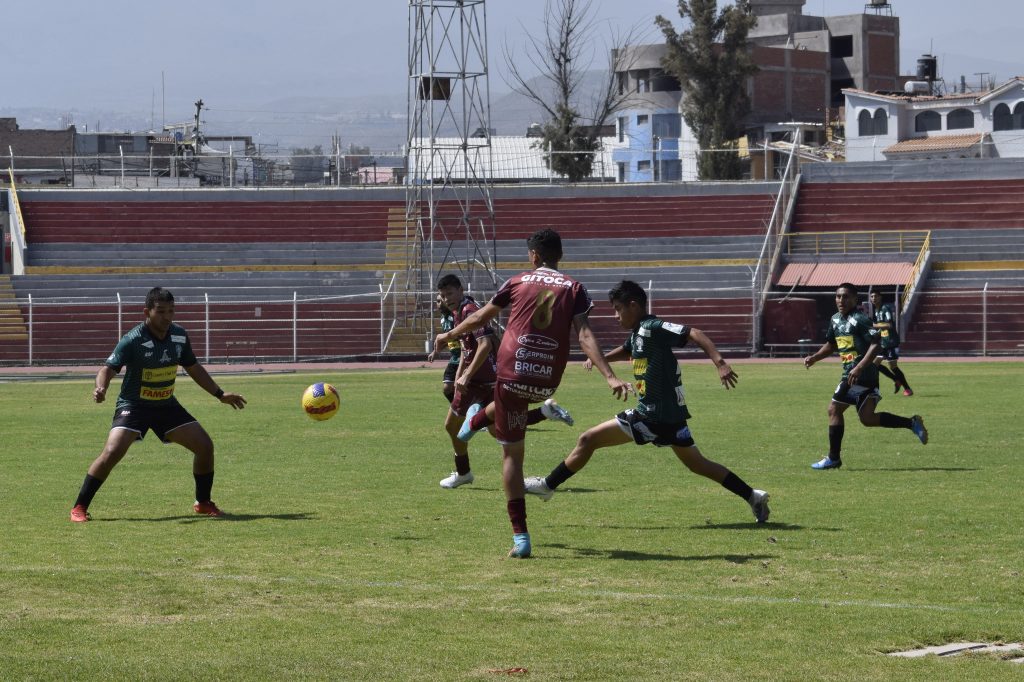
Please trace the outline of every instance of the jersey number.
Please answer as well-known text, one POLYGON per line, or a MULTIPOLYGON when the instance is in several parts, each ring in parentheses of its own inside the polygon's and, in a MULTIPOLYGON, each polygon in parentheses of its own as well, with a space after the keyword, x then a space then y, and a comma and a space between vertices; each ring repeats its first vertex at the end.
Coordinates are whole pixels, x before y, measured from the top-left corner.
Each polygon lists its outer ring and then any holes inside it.
POLYGON ((537 329, 545 329, 551 324, 553 317, 553 308, 556 298, 555 292, 551 290, 543 290, 538 293, 535 303, 535 309, 531 319, 532 326, 537 329))

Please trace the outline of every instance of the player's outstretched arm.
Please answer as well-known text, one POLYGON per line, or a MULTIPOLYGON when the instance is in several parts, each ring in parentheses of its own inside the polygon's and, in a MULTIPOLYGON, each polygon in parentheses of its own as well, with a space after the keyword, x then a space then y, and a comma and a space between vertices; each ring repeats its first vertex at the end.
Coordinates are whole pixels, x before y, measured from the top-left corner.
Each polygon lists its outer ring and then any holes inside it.
POLYGON ((694 328, 690 328, 689 335, 689 339, 698 345, 712 361, 717 368, 720 380, 723 385, 727 390, 736 386, 738 380, 738 376, 724 359, 711 339, 699 329, 694 328))
POLYGON ((439 346, 447 344, 450 340, 456 339, 465 334, 473 331, 487 324, 500 313, 501 308, 489 302, 487 304, 470 315, 454 328, 447 332, 443 332, 436 335, 434 345, 436 349, 439 346))
MULTIPOLYGON (((622 346, 617 346, 616 348, 605 353, 604 356, 605 360, 609 363, 630 359, 630 353, 622 346)), ((588 371, 592 370, 593 366, 593 362, 588 357, 584 362, 584 368, 588 371)))
POLYGON ((104 364, 97 373, 95 380, 95 387, 92 396, 94 402, 99 403, 104 402, 107 390, 111 381, 117 373, 114 369, 104 364))
POLYGON ((627 400, 631 388, 628 383, 622 381, 615 374, 603 353, 590 326, 586 314, 575 317, 573 323, 577 331, 581 348, 591 362, 605 378, 614 396, 618 399, 627 400))
POLYGON ((190 366, 184 368, 193 380, 203 389, 218 399, 222 403, 231 405, 235 409, 243 409, 247 403, 245 399, 242 395, 234 393, 224 392, 213 379, 202 365, 197 362, 190 366))

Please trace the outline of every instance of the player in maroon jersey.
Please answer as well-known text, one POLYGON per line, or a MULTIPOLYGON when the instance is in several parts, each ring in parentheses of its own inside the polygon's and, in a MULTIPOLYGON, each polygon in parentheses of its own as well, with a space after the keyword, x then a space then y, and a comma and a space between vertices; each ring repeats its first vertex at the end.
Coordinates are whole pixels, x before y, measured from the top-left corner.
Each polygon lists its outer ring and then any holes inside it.
MULTIPOLYGON (((461 345, 461 353, 454 380, 454 395, 445 422, 445 428, 451 440, 454 453, 455 471, 439 482, 442 488, 454 488, 473 482, 466 442, 457 437, 461 425, 465 419, 470 406, 481 405, 486 406, 493 398, 496 375, 496 338, 492 326, 488 324, 457 337, 461 345)), ((437 284, 438 294, 447 309, 452 312, 455 326, 481 308, 471 296, 465 294, 461 280, 455 274, 448 274, 440 278, 437 284)))
POLYGON ((497 356, 497 381, 493 400, 495 434, 503 449, 503 484, 506 496, 508 513, 513 529, 513 546, 509 553, 512 558, 530 557, 532 549, 526 521, 525 492, 523 477, 526 429, 530 404, 550 399, 558 387, 568 359, 570 347, 570 330, 576 330, 581 348, 606 380, 616 398, 627 399, 629 386, 617 377, 606 360, 589 324, 588 316, 593 304, 583 285, 557 270, 562 254, 561 238, 555 230, 545 229, 533 234, 527 241, 529 260, 535 269, 523 272, 509 279, 485 306, 465 319, 450 331, 436 336, 435 346, 486 325, 504 309, 509 308, 508 321, 497 356))

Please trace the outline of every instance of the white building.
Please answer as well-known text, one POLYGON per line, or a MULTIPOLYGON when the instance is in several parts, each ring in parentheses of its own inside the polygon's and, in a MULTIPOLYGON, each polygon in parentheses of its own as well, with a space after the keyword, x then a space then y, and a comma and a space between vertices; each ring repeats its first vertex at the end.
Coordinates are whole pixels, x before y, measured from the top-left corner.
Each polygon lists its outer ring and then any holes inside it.
POLYGON ((845 101, 846 158, 848 162, 867 161, 961 158, 1024 158, 1024 77, 1016 77, 989 91, 941 96, 909 94, 883 94, 854 89, 844 89, 845 101))

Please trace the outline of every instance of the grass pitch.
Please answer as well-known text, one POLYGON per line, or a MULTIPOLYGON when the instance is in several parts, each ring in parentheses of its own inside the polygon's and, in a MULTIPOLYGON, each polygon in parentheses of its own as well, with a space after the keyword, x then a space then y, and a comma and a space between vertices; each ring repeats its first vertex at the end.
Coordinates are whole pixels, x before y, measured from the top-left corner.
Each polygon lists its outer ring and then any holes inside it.
MULTIPOLYGON (((705 454, 772 495, 770 523, 756 526, 747 505, 714 483, 691 474, 664 448, 627 446, 601 451, 547 503, 527 498, 535 557, 521 562, 503 558, 512 538, 500 485, 499 448, 483 434, 470 444, 476 484, 444 491, 436 483, 452 469, 438 369, 219 377, 222 387, 245 394, 250 408, 235 413, 180 377, 178 395, 211 433, 218 449, 214 498, 230 516, 219 521, 191 514, 193 487, 189 453, 147 436, 114 471, 92 504, 93 522, 73 525, 66 518, 88 465, 102 447, 114 403, 91 404, 91 381, 0 383, 3 524, 0 528, 0 679, 329 679, 333 680, 500 679, 510 673, 534 680, 910 680, 1021 679, 1024 667, 993 657, 894 659, 883 653, 956 640, 1024 642, 1024 550, 1021 542, 1020 363, 902 363, 918 394, 911 398, 886 394, 879 410, 924 415, 932 440, 923 448, 909 431, 863 428, 848 411, 843 470, 815 472, 808 465, 827 451, 826 404, 839 375, 838 364, 738 364, 739 388, 723 391, 709 362, 684 365, 694 436, 705 454), (342 391, 342 411, 330 422, 312 422, 298 408, 302 390, 316 379, 332 382, 342 391)), ((597 375, 574 363, 557 395, 577 419, 575 428, 547 422, 532 428, 527 441, 527 474, 545 474, 569 452, 579 432, 620 410, 597 375)))

